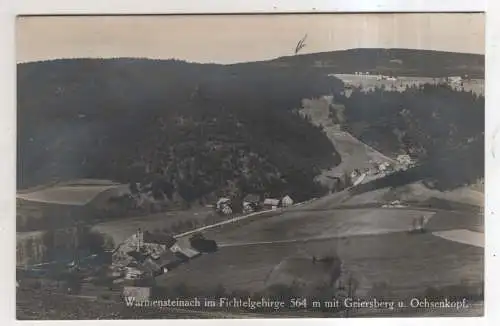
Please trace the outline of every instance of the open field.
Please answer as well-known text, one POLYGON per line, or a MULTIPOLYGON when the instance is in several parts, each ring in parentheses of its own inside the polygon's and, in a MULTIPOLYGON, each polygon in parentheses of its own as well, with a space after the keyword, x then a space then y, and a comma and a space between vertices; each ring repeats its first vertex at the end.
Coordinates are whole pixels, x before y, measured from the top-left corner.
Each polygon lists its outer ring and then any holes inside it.
POLYGON ((17 189, 17 194, 26 194, 37 191, 57 186, 108 186, 117 185, 119 184, 111 180, 97 179, 73 179, 75 180, 57 181, 58 180, 35 186, 21 189, 17 189))
POLYGON ((364 209, 354 209, 342 209, 319 211, 306 211, 288 212, 283 215, 270 217, 260 221, 255 219, 247 221, 245 225, 240 228, 240 224, 230 225, 223 229, 215 230, 206 234, 222 243, 237 243, 242 240, 247 242, 268 241, 279 241, 283 240, 334 237, 341 238, 353 236, 381 234, 406 231, 411 228, 413 219, 420 216, 426 216, 430 219, 425 227, 430 231, 438 231, 460 229, 467 229, 476 230, 484 224, 481 216, 442 211, 434 212, 415 209, 394 209, 390 208, 364 209))
MULTIPOLYGON (((435 84, 439 82, 439 78, 423 77, 412 77, 398 76, 396 80, 377 80, 377 75, 371 75, 339 74, 335 74, 334 76, 342 80, 347 85, 351 85, 356 87, 360 87, 365 90, 368 90, 384 86, 388 90, 394 89, 402 92, 406 87, 419 86, 425 84, 435 84)), ((477 94, 484 95, 484 79, 463 80, 463 87, 464 91, 471 91, 477 94)))
POLYGON ((125 185, 85 185, 79 184, 77 185, 57 185, 36 190, 29 192, 23 191, 22 193, 18 193, 16 197, 25 200, 35 202, 50 203, 62 205, 72 205, 83 206, 89 203, 93 200, 100 194, 108 190, 118 188, 125 188, 129 187, 125 185))
POLYGON ((387 209, 365 209, 314 211, 304 210, 295 212, 293 211, 285 212, 281 215, 266 218, 261 220, 255 219, 245 222, 243 227, 238 224, 230 225, 225 228, 206 233, 220 243, 231 243, 237 241, 274 241, 315 237, 345 237, 369 234, 376 234, 406 231, 411 228, 413 219, 423 214, 433 215, 432 213, 415 210, 407 210, 403 211, 387 209))
POLYGON ((240 289, 250 291, 257 291, 264 288, 269 274, 284 258, 296 255, 302 251, 335 250, 341 258, 344 271, 353 275, 359 283, 357 296, 367 295, 376 283, 386 283, 390 285, 391 292, 399 297, 409 297, 422 294, 427 287, 441 287, 466 282, 480 287, 483 280, 483 249, 445 240, 429 234, 411 236, 403 232, 383 235, 362 236, 313 242, 240 246, 222 248, 217 253, 203 256, 177 269, 158 278, 157 282, 163 285, 174 285, 182 282, 193 288, 202 290, 213 289, 220 284, 227 289, 240 289))
POLYGON ((217 240, 222 246, 216 254, 205 255, 157 279, 160 285, 185 284, 196 289, 209 290, 220 284, 229 290, 240 289, 250 291, 257 291, 265 288, 267 279, 272 270, 286 258, 304 255, 320 255, 335 251, 342 261, 343 271, 354 276, 359 283, 358 295, 367 295, 375 283, 388 283, 392 292, 398 297, 409 297, 422 294, 429 287, 441 287, 466 283, 479 291, 483 280, 483 248, 443 239, 430 233, 440 231, 473 228, 483 225, 482 217, 467 213, 439 211, 435 213, 416 209, 343 209, 307 212, 307 204, 304 211, 286 211, 270 217, 249 219, 205 232, 207 237, 217 240), (413 218, 422 214, 432 216, 426 227, 429 233, 410 236, 406 231, 411 227, 413 218))

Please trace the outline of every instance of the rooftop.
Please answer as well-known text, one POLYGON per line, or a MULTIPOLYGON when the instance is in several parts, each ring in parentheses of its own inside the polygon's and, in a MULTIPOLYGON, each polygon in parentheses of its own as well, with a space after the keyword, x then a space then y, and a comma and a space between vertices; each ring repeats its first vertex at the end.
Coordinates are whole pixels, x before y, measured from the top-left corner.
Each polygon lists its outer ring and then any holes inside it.
POLYGON ((165 233, 151 233, 147 231, 145 231, 143 235, 143 239, 144 243, 151 243, 165 245, 168 247, 170 247, 175 244, 176 241, 172 236, 165 233))

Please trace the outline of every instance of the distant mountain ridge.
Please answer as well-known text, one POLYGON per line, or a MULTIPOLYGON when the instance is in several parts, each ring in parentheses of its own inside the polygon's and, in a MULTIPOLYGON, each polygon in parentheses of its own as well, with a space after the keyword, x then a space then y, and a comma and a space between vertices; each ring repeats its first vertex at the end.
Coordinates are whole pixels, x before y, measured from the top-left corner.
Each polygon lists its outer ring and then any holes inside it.
POLYGON ((268 61, 268 64, 281 66, 296 65, 313 67, 327 70, 333 73, 351 73, 358 72, 385 73, 406 76, 420 76, 439 77, 468 74, 472 78, 484 78, 485 56, 480 54, 462 53, 426 50, 391 48, 357 48, 346 50, 287 56, 268 61))
MULTIPOLYGON (((353 48, 351 49, 321 52, 284 56, 273 59, 229 64, 211 63, 203 63, 204 66, 239 66, 266 65, 286 67, 291 66, 305 66, 328 69, 335 73, 374 72, 392 72, 410 76, 418 76, 441 77, 451 75, 467 74, 474 78, 484 78, 485 56, 484 54, 401 48, 353 48)), ((118 60, 125 65, 140 61, 162 62, 171 61, 186 64, 202 64, 200 63, 174 59, 157 59, 118 57, 103 59, 87 59, 91 60, 118 60)), ((18 63, 18 65, 25 65, 73 60, 87 60, 83 58, 57 59, 18 63)))

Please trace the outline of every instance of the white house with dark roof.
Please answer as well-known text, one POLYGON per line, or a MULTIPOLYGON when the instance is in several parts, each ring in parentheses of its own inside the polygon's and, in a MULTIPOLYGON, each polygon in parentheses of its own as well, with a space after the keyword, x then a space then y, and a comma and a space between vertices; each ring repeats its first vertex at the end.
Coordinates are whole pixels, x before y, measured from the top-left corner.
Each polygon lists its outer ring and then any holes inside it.
POLYGON ((281 206, 284 207, 292 206, 294 202, 292 198, 288 195, 287 195, 283 197, 281 201, 281 206))

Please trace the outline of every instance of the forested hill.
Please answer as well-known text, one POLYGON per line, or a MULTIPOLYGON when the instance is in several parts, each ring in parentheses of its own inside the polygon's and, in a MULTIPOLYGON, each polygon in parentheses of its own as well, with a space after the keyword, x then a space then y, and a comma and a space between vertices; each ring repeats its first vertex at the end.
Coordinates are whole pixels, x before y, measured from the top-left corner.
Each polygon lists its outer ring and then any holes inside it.
POLYGON ((484 140, 485 102, 484 96, 465 91, 457 91, 445 84, 435 85, 427 84, 419 87, 412 86, 401 92, 389 91, 379 88, 366 92, 355 87, 349 97, 337 96, 336 101, 343 104, 342 109, 332 109, 332 115, 342 127, 352 135, 387 155, 393 157, 399 154, 406 153, 417 159, 422 166, 412 176, 418 180, 425 179, 429 180, 442 190, 447 190, 462 186, 475 184, 484 177, 484 140))
POLYGON ((479 54, 459 53, 427 50, 397 49, 367 48, 363 49, 352 49, 341 51, 315 53, 296 56, 282 57, 266 63, 273 66, 305 66, 332 73, 344 73, 365 72, 387 74, 392 74, 400 76, 420 76, 439 77, 459 75, 468 75, 472 78, 484 78, 485 56, 479 54))
POLYGON ((336 79, 306 67, 270 67, 261 63, 230 65, 195 64, 172 60, 165 61, 140 59, 75 59, 18 64, 18 189, 46 183, 54 179, 101 178, 125 182, 136 181, 153 176, 165 179, 189 202, 205 194, 231 187, 250 192, 291 193, 300 198, 313 195, 320 190, 312 180, 320 168, 337 164, 341 159, 322 131, 305 120, 295 111, 304 99, 341 91, 342 83, 336 79))

